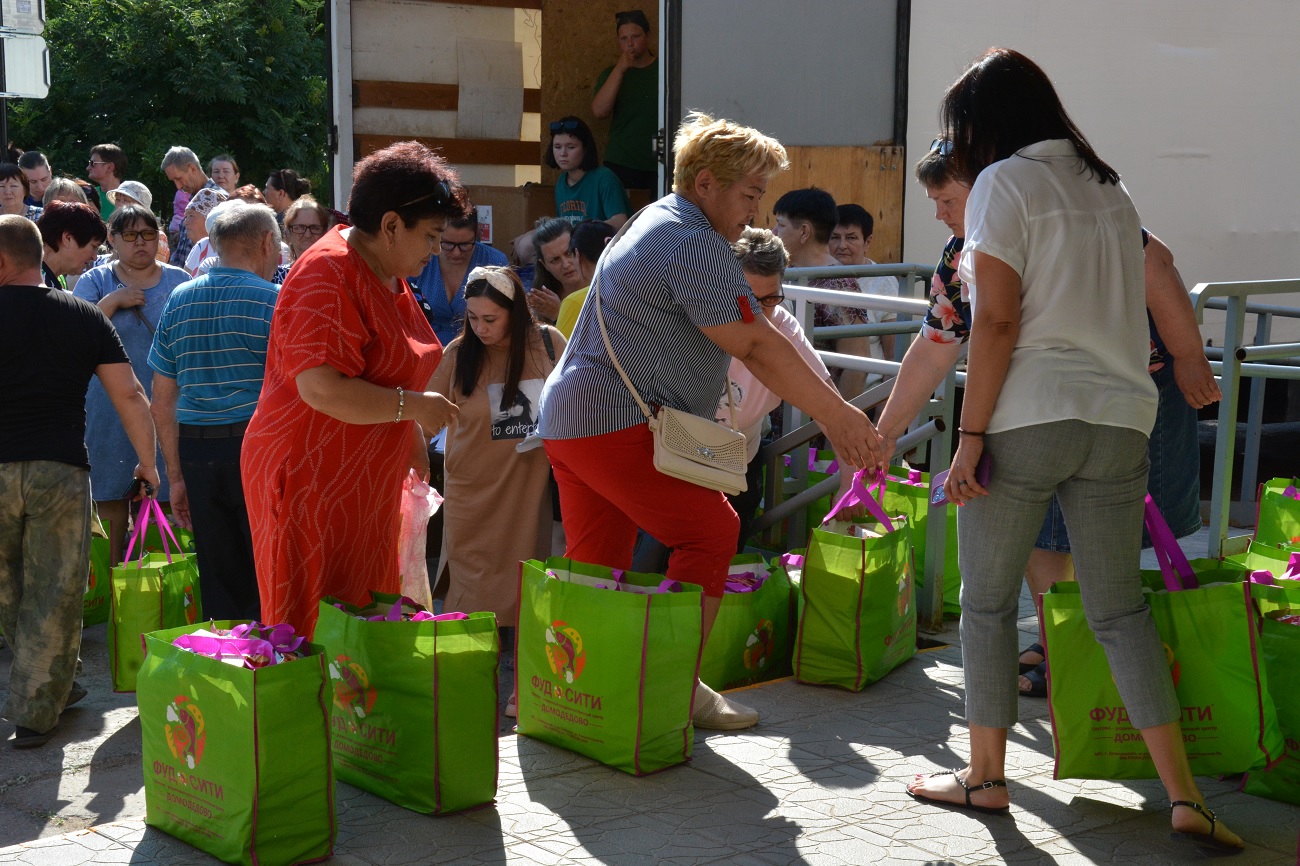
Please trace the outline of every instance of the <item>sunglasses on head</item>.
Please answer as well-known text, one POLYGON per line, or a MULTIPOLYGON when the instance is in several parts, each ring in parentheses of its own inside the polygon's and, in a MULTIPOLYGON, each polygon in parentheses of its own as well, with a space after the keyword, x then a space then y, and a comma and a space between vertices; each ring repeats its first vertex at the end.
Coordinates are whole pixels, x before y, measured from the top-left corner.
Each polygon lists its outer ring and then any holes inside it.
POLYGON ((549 125, 550 132, 554 134, 563 131, 570 131, 578 129, 579 121, 575 119, 551 122, 549 125))
POLYGON ((444 181, 439 180, 436 184, 432 192, 422 195, 398 206, 395 210, 400 210, 429 199, 433 199, 436 206, 443 206, 449 203, 452 198, 452 192, 450 186, 444 181))
POLYGON ((950 156, 953 150, 953 144, 951 140, 939 138, 935 138, 931 143, 929 151, 932 153, 938 153, 941 157, 946 157, 950 156))

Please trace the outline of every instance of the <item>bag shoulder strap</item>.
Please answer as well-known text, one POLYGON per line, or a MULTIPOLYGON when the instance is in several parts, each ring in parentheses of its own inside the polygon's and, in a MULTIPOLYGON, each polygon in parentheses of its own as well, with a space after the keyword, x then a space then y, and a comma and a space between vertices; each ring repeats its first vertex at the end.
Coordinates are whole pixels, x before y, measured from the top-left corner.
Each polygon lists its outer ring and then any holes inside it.
POLYGON ((556 359, 552 337, 550 331, 550 327, 541 323, 540 328, 541 337, 549 360, 554 363, 556 359))
MULTIPOLYGON (((604 345, 614 367, 648 422, 654 421, 654 415, 632 383, 614 352, 603 316, 603 302, 599 289, 599 280, 605 257, 632 224, 647 208, 642 208, 635 213, 618 231, 609 241, 601 254, 588 295, 595 297, 595 302, 598 324, 604 345)), ((728 422, 732 430, 735 430, 735 412, 730 378, 725 384, 729 408, 728 422)))

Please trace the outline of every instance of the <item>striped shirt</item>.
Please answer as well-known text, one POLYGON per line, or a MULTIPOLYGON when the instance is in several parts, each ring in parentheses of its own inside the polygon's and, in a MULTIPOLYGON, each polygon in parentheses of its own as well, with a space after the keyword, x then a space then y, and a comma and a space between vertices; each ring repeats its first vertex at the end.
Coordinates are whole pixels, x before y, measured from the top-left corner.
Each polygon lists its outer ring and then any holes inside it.
POLYGON ((216 425, 247 421, 253 415, 262 387, 270 326, 279 287, 245 270, 217 266, 204 275, 178 286, 168 299, 161 315, 147 361, 157 373, 177 381, 179 389, 176 417, 179 424, 216 425))
MULTIPOLYGON (((619 241, 602 255, 596 281, 613 350, 644 401, 652 406, 667 406, 711 419, 726 381, 730 357, 699 329, 740 321, 742 304, 755 316, 762 315, 727 239, 714 230, 698 207, 674 193, 647 207, 619 241)), ((595 311, 595 292, 590 303, 584 304, 568 346, 546 384, 541 399, 539 436, 549 439, 568 439, 616 432, 644 422, 644 416, 611 363, 603 343, 595 311)))

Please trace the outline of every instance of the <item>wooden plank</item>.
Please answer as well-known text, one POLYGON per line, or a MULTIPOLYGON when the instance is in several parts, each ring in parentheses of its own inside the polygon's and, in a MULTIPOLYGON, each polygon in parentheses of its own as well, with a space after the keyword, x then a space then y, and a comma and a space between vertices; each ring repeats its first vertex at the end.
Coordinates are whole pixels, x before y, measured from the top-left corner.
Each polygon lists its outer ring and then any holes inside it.
MULTIPOLYGON (((471 6, 479 6, 501 8, 516 8, 542 10, 543 0, 455 0, 454 5, 471 6)), ((421 0, 427 2, 447 3, 449 0, 421 0)))
MULTIPOLYGON (((458 107, 459 85, 447 84, 366 80, 353 80, 353 107, 369 107, 455 111, 458 107)), ((536 88, 524 89, 523 112, 539 112, 541 104, 541 91, 536 88)))
MULTIPOLYGON (((539 143, 527 141, 463 139, 416 137, 414 139, 439 152, 453 165, 469 164, 492 165, 531 165, 537 163, 539 143)), ((393 143, 412 139, 413 137, 376 134, 363 134, 355 136, 357 160, 393 143)))
POLYGON ((791 190, 816 186, 829 192, 838 204, 857 203, 871 213, 875 222, 868 256, 878 263, 893 263, 901 261, 902 243, 902 213, 904 186, 911 177, 911 166, 905 162, 904 148, 889 146, 791 146, 787 148, 791 169, 774 177, 760 206, 761 212, 756 224, 770 229, 774 222, 772 207, 780 196, 791 190))

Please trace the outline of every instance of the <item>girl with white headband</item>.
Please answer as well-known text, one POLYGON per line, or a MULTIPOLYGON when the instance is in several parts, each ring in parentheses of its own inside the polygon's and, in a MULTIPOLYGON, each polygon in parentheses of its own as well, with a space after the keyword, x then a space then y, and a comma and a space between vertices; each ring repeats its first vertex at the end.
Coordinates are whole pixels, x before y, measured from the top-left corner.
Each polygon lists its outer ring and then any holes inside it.
MULTIPOLYGON (((430 387, 459 406, 459 415, 448 427, 445 446, 444 535, 438 576, 450 581, 444 609, 454 611, 494 611, 499 627, 515 627, 518 617, 517 580, 519 560, 545 559, 551 552, 552 512, 549 490, 550 464, 542 448, 518 452, 515 447, 536 430, 540 390, 566 342, 560 332, 533 319, 520 280, 509 267, 478 267, 469 273, 465 286, 466 314, 463 330, 447 347, 430 387)), ((505 713, 514 716, 515 698, 512 694, 505 713)))

